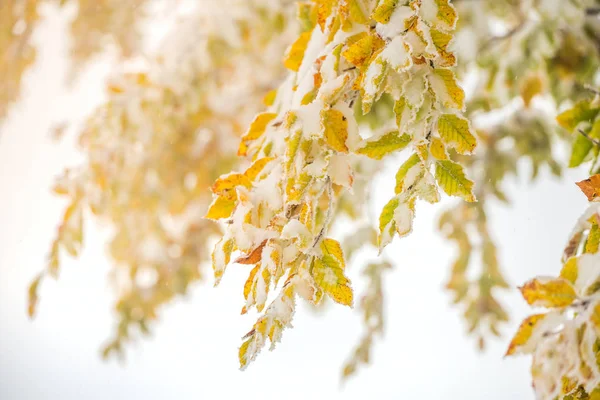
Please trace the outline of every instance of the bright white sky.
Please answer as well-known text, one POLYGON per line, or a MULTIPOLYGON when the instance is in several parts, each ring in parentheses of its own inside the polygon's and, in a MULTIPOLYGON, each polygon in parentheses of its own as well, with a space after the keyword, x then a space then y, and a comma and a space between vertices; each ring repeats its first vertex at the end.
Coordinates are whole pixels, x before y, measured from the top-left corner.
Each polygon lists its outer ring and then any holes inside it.
MULTIPOLYGON (((97 63, 71 92, 62 85, 67 69, 63 19, 54 14, 36 35, 42 46, 36 66, 27 78, 22 102, 12 109, 12 114, 0 130, 0 381, 0 400, 158 399, 338 399, 444 399, 477 400, 534 399, 529 383, 528 358, 502 359, 509 336, 528 311, 515 290, 501 297, 511 312, 512 322, 504 328, 505 338, 492 343, 484 354, 477 353, 473 341, 465 337, 465 328, 456 309, 449 306, 449 295, 442 290, 454 251, 434 230, 436 218, 445 205, 419 204, 415 230, 409 238, 394 241, 387 253, 396 265, 386 281, 388 323, 385 338, 374 348, 373 365, 342 386, 339 379, 341 366, 362 332, 358 313, 338 305, 316 314, 303 306, 295 316, 295 328, 287 331, 275 352, 265 351, 244 373, 237 370, 237 347, 256 316, 240 316, 241 290, 247 270, 244 265, 230 268, 219 289, 213 289, 211 280, 194 288, 191 296, 167 308, 151 339, 143 340, 129 350, 126 365, 100 361, 99 348, 112 331, 111 294, 106 277, 109 264, 104 255, 103 238, 96 227, 87 226, 86 251, 78 261, 66 260, 59 282, 47 281, 41 291, 41 306, 33 323, 26 316, 26 290, 30 281, 41 268, 65 203, 48 192, 54 176, 80 158, 73 145, 73 131, 59 144, 49 139, 49 127, 65 118, 81 117, 102 99, 103 78, 109 69, 108 63, 97 63)), ((526 181, 509 183, 513 207, 494 206, 489 219, 496 239, 503 246, 499 256, 513 287, 535 275, 557 273, 564 241, 574 222, 585 207, 585 200, 572 182, 586 175, 581 171, 570 171, 561 182, 551 179, 546 173, 540 183, 526 189, 526 181)), ((375 208, 379 210, 391 194, 389 182, 394 172, 393 162, 375 185, 375 208)), ((361 262, 351 267, 351 277, 359 286, 361 262)))

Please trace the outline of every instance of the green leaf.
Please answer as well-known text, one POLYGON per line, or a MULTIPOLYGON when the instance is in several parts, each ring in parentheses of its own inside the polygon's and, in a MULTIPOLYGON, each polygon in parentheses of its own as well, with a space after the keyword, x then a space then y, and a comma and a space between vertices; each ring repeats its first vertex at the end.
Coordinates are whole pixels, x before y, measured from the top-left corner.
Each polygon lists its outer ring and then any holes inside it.
POLYGON ((592 123, 594 119, 600 111, 600 108, 592 108, 590 101, 580 101, 573 107, 565 111, 557 116, 556 119, 560 126, 570 131, 574 131, 578 124, 585 121, 592 123))
POLYGON ((380 0, 377 6, 372 14, 372 18, 376 21, 383 24, 387 24, 389 21, 394 10, 399 2, 399 0, 380 0))
POLYGON ((472 202, 476 201, 473 191, 473 182, 466 177, 463 167, 459 164, 449 160, 440 160, 436 162, 435 175, 437 181, 440 186, 448 195, 461 197, 468 202, 472 202))
POLYGON ((397 172, 396 177, 396 182, 395 193, 397 194, 401 193, 404 189, 404 181, 407 174, 410 169, 420 162, 419 156, 415 153, 404 162, 397 172))
POLYGON ((406 134, 401 135, 398 131, 391 131, 372 141, 367 141, 365 146, 356 151, 360 154, 362 154, 374 159, 380 160, 385 156, 395 151, 403 149, 410 143, 411 139, 410 135, 406 134))
POLYGON ((578 134, 573 143, 571 155, 569 162, 569 167, 571 168, 576 167, 583 163, 586 158, 591 150, 593 146, 592 142, 582 135, 578 134))
POLYGON ((437 128, 441 138, 447 145, 454 148, 460 154, 472 154, 477 142, 475 137, 471 131, 471 128, 468 120, 460 116, 453 114, 443 114, 438 120, 437 128))

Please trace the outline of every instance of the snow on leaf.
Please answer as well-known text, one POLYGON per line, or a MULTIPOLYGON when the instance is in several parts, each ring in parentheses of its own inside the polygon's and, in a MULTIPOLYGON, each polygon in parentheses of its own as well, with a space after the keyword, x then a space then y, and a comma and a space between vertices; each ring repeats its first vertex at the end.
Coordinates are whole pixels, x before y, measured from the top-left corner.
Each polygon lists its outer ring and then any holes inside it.
MULTIPOLYGON (((396 180, 395 193, 398 194, 404 191, 410 185, 405 185, 405 180, 409 171, 413 169, 416 165, 420 163, 420 157, 415 153, 408 158, 402 165, 399 169, 396 174, 396 180)), ((414 181, 414 179, 411 180, 414 181)))
POLYGON ((387 45, 380 55, 382 59, 388 62, 388 63, 395 71, 400 72, 409 69, 413 64, 413 60, 411 54, 411 50, 410 46, 401 36, 397 36, 387 45))
POLYGON ((240 146, 238 150, 238 155, 242 156, 246 155, 249 142, 254 141, 260 138, 264 133, 267 126, 273 119, 277 117, 277 114, 273 113, 259 113, 254 119, 250 125, 249 129, 241 139, 240 146))
POLYGON ((507 356, 522 352, 526 353, 530 352, 536 343, 532 339, 532 337, 541 324, 547 316, 547 314, 536 314, 530 316, 523 321, 517 330, 517 331, 510 343, 505 355, 507 356))
POLYGON ((380 250, 388 244, 390 243, 393 237, 393 232, 395 232, 395 228, 394 215, 396 209, 400 203, 399 198, 395 196, 384 206, 380 215, 379 220, 379 225, 378 246, 380 250))
POLYGON ((519 288, 524 298, 529 305, 549 308, 556 307, 564 307, 573 303, 577 296, 574 288, 568 280, 559 278, 560 279, 537 278, 529 281, 519 288))
POLYGON ((342 263, 341 265, 335 257, 329 256, 330 257, 315 258, 313 263, 312 274, 316 284, 320 288, 336 302, 343 305, 352 306, 353 302, 353 292, 350 286, 350 280, 344 275, 342 263))
POLYGON ((244 173, 244 174, 250 181, 254 181, 260 174, 263 170, 267 164, 275 159, 274 157, 264 157, 255 161, 244 173))
POLYGON ((262 252, 268 240, 264 240, 260 245, 255 248, 247 255, 238 257, 234 262, 240 264, 255 264, 261 261, 262 257, 262 252))
POLYGON ((371 0, 340 0, 340 14, 344 19, 348 19, 353 22, 364 25, 369 22, 368 14, 365 14, 367 3, 371 0))
POLYGON ((368 33, 362 32, 358 34, 359 38, 348 45, 348 47, 340 54, 350 63, 357 67, 361 67, 365 62, 371 58, 374 53, 375 53, 385 45, 384 41, 375 33, 368 33))
POLYGON ((436 26, 447 31, 455 28, 458 19, 458 15, 456 10, 449 0, 421 0, 421 7, 420 9, 424 19, 436 26))
POLYGON ((231 197, 220 195, 215 198, 211 204, 204 218, 217 220, 218 219, 229 218, 232 214, 235 208, 236 204, 235 197, 232 199, 231 197))
POLYGON ((473 191, 473 182, 466 177, 463 167, 459 164, 449 160, 438 160, 435 165, 435 176, 438 183, 443 190, 449 195, 462 197, 465 201, 470 202, 476 201, 473 191))
POLYGON ((388 132, 374 139, 370 139, 366 141, 364 146, 357 150, 358 154, 362 154, 374 159, 380 160, 385 156, 392 153, 392 152, 404 149, 411 141, 410 135, 406 134, 400 134, 398 130, 394 131, 388 132))
POLYGON ((469 121, 463 117, 455 114, 444 114, 439 117, 437 124, 437 129, 441 138, 448 146, 452 147, 460 154, 471 154, 476 146, 476 139, 472 132, 469 121))
POLYGON ((439 56, 436 60, 436 65, 443 67, 451 67, 456 65, 456 56, 452 52, 447 49, 453 37, 453 35, 434 28, 430 30, 432 40, 437 50, 439 56))
POLYGON ((339 242, 333 239, 329 238, 325 238, 321 243, 321 249, 324 256, 327 255, 334 257, 341 266, 342 269, 345 269, 345 264, 343 252, 341 246, 339 242))
POLYGON ((320 118, 321 116, 321 126, 324 133, 325 141, 330 147, 336 151, 344 153, 348 153, 348 148, 346 144, 346 141, 348 137, 348 123, 346 118, 341 111, 333 109, 326 109, 321 111, 320 118))
POLYGON ((364 82, 362 90, 362 110, 363 114, 367 114, 371 109, 372 105, 379 97, 386 80, 388 64, 382 59, 379 57, 370 63, 363 78, 364 82))
POLYGON ((589 201, 593 201, 597 199, 600 194, 600 174, 596 174, 584 180, 577 182, 576 184, 586 196, 589 201))
POLYGON ((389 23, 391 16, 399 2, 399 0, 379 0, 377 7, 374 10, 371 17, 376 21, 380 23, 385 24, 389 23))
POLYGON ((298 38, 290 47, 285 56, 284 61, 284 66, 292 71, 297 72, 302 64, 305 52, 312 35, 312 31, 308 31, 302 33, 298 38))
POLYGON ((212 263, 215 280, 215 286, 218 285, 228 264, 229 264, 234 246, 233 239, 225 239, 223 238, 216 243, 216 244, 212 254, 212 263))
POLYGON ((216 180, 211 189, 215 194, 223 194, 229 190, 234 189, 238 186, 243 186, 249 189, 252 185, 250 179, 246 175, 237 173, 231 173, 220 177, 216 180))
POLYGON ((449 69, 437 68, 432 71, 428 76, 430 85, 438 101, 445 107, 460 110, 464 110, 464 105, 465 95, 463 90, 458 84, 457 80, 453 72, 449 69))

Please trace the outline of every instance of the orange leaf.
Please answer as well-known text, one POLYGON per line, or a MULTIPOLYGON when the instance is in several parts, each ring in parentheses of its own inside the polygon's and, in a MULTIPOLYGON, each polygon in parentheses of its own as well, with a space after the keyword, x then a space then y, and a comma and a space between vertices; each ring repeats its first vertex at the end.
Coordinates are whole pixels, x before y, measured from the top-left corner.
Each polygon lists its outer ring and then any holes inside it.
POLYGON ((262 251, 267 242, 267 240, 265 240, 249 254, 247 256, 243 256, 239 257, 234 261, 235 263, 248 265, 251 264, 255 264, 261 261, 262 257, 262 251))
POLYGON ((586 196, 589 201, 594 201, 600 194, 600 174, 596 174, 582 181, 576 183, 576 184, 586 196))

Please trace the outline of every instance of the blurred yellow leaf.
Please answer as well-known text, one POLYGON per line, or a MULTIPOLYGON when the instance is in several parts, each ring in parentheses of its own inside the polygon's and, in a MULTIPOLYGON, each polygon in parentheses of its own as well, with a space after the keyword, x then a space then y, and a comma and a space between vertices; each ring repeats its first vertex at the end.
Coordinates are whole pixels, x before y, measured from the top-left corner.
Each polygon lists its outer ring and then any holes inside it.
POLYGON ((527 303, 533 306, 545 307, 549 308, 556 307, 564 307, 570 305, 577 297, 575 289, 568 280, 559 278, 555 279, 536 278, 529 281, 519 288, 523 296, 527 303))

